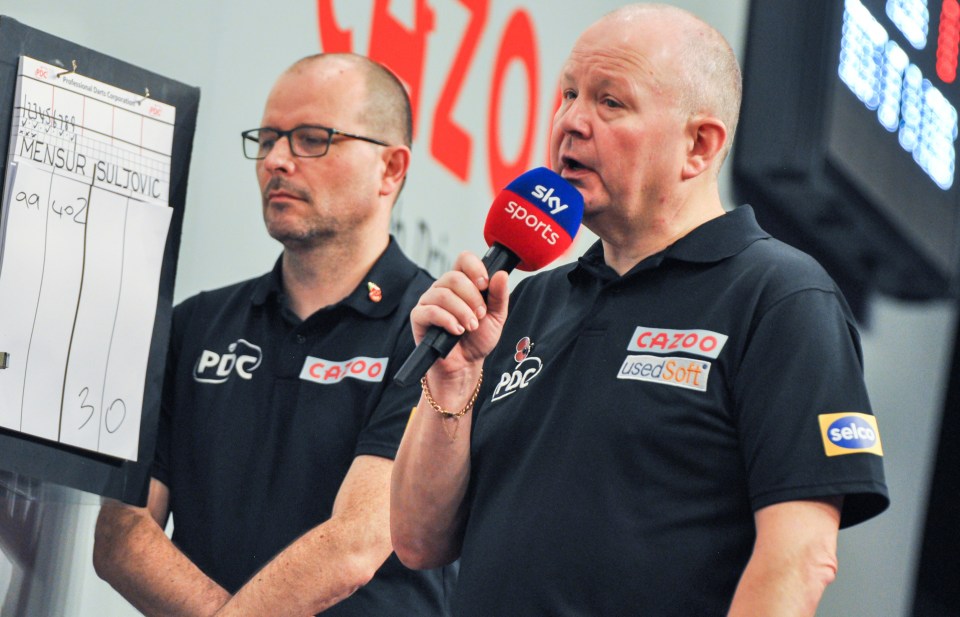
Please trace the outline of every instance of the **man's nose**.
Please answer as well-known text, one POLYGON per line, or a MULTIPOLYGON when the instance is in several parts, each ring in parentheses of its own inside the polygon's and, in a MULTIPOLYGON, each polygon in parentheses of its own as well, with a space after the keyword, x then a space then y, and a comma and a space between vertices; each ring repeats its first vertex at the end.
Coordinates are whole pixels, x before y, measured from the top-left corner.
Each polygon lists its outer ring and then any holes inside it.
POLYGON ((262 160, 262 164, 265 170, 272 172, 280 170, 284 170, 288 172, 293 170, 294 162, 295 158, 290 148, 289 136, 282 136, 277 138, 273 145, 262 160))
POLYGON ((589 137, 591 129, 592 112, 582 98, 577 98, 570 102, 565 109, 562 109, 559 116, 556 121, 558 127, 563 133, 583 138, 589 137))

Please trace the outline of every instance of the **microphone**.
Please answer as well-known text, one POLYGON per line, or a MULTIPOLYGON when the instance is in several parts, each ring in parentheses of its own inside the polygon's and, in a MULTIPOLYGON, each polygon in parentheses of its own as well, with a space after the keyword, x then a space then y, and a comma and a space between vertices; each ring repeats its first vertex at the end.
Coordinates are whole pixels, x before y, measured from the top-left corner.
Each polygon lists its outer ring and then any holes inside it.
MULTIPOLYGON (((583 198, 577 190, 559 175, 543 166, 526 172, 515 179, 502 190, 495 199, 488 214, 484 229, 484 238, 490 248, 482 259, 490 278, 498 271, 510 272, 515 268, 527 271, 535 271, 547 265, 566 251, 571 245, 580 226, 583 214, 583 198)), ((393 381, 401 386, 407 386, 420 380, 439 357, 446 357, 461 337, 436 326, 431 326, 423 338, 398 371, 393 381)))

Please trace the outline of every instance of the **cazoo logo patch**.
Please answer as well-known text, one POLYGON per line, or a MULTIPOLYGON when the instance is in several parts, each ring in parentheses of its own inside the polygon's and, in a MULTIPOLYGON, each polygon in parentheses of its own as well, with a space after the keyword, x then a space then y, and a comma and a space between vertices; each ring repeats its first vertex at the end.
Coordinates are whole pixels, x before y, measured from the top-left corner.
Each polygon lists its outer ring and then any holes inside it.
POLYGON ((346 378, 351 378, 369 382, 382 382, 389 358, 377 358, 362 356, 355 357, 347 360, 337 361, 308 356, 301 370, 300 379, 326 385, 339 383, 346 378))
POLYGON ((645 327, 640 325, 635 330, 627 349, 634 352, 660 354, 683 352, 709 358, 716 359, 728 339, 726 335, 713 331, 697 329, 681 330, 645 327))

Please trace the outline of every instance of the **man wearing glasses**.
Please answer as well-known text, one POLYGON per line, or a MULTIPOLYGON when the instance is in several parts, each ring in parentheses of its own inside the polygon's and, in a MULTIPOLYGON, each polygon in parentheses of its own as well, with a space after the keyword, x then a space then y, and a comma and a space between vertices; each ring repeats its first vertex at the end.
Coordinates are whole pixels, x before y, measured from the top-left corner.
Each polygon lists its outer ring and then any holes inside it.
POLYGON ((285 248, 271 274, 189 299, 175 310, 158 442, 147 508, 105 503, 98 520, 94 556, 96 571, 145 614, 238 615, 445 615, 450 571, 413 572, 404 568, 391 553, 388 504, 391 467, 409 412, 418 400, 420 389, 396 387, 392 376, 413 347, 407 316, 431 278, 406 258, 389 235, 390 211, 403 185, 411 157, 411 110, 404 88, 386 69, 359 55, 319 55, 302 59, 281 75, 267 99, 261 127, 242 132, 244 155, 255 160, 267 232, 285 248), (171 511, 175 519, 172 543, 162 531, 171 511))

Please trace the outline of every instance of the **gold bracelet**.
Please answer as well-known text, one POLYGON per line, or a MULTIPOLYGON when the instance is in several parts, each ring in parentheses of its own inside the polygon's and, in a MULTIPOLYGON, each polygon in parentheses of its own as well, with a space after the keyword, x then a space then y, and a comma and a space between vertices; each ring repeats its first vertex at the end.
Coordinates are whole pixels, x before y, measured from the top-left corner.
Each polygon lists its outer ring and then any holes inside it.
POLYGON ((428 385, 426 375, 423 376, 420 381, 425 399, 432 408, 439 414, 445 417, 456 418, 460 418, 472 409, 477 399, 483 379, 483 371, 481 367, 480 376, 472 395, 466 406, 462 410, 455 412, 443 409, 433 398, 428 385))

